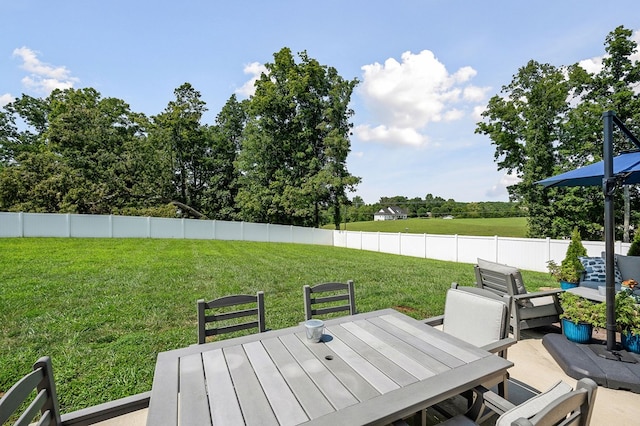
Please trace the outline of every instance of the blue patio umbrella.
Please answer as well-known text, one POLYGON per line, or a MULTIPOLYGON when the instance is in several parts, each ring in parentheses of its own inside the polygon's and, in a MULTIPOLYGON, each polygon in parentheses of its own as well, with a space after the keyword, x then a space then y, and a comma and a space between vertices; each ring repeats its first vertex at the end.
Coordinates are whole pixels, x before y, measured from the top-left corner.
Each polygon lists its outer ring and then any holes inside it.
POLYGON ((536 182, 546 187, 563 186, 593 186, 602 185, 604 200, 605 263, 606 271, 606 313, 607 351, 612 353, 615 347, 616 332, 614 272, 614 196, 616 188, 620 185, 636 184, 640 182, 640 142, 624 125, 613 111, 605 111, 603 115, 604 128, 603 161, 536 182), (613 137, 614 123, 639 150, 620 154, 613 158, 613 137))
MULTIPOLYGON (((596 163, 538 181, 537 183, 547 187, 572 186, 601 186, 603 182, 604 172, 604 160, 596 163)), ((640 183, 640 150, 637 150, 621 154, 613 158, 613 176, 616 180, 618 184, 635 184, 640 183)))

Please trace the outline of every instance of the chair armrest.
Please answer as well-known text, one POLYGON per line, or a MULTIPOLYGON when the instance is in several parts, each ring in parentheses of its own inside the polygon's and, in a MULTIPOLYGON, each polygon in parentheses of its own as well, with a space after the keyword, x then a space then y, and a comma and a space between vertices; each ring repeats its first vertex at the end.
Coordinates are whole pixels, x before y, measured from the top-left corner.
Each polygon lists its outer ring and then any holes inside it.
POLYGON ((555 289, 553 290, 549 290, 541 291, 533 293, 529 293, 513 295, 512 298, 517 301, 518 300, 526 300, 534 298, 550 296, 556 297, 564 291, 560 289, 555 289))
POLYGON ((517 407, 514 404, 492 391, 488 391, 482 394, 485 406, 499 415, 500 415, 511 409, 517 407))
POLYGON ((146 408, 148 408, 151 394, 150 391, 131 396, 82 409, 66 414, 62 414, 61 418, 62 426, 81 425, 89 425, 117 417, 146 408))
POLYGON ((487 350, 488 352, 495 353, 501 352, 505 350, 517 342, 514 338, 505 338, 500 340, 481 346, 481 349, 487 350))
POLYGON ((475 422, 480 422, 481 417, 486 418, 486 413, 484 417, 485 408, 498 414, 498 416, 515 407, 516 405, 501 397, 494 392, 481 385, 473 387, 472 391, 476 396, 473 403, 469 409, 465 414, 467 418, 471 419, 475 422))
POLYGON ((434 316, 423 320, 424 323, 433 327, 434 326, 442 325, 444 322, 444 315, 440 315, 438 316, 434 316))

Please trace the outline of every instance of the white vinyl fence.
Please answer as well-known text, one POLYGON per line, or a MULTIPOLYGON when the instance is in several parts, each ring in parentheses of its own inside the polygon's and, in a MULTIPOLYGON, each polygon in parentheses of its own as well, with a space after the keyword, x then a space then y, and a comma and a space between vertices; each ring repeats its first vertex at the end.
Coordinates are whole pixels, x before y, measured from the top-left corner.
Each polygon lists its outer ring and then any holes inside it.
MULTIPOLYGON (((467 263, 474 263, 480 258, 505 264, 527 270, 547 272, 547 261, 553 260, 559 263, 564 259, 570 240, 538 239, 518 238, 423 234, 368 232, 334 231, 333 245, 341 247, 448 261, 467 263)), ((588 255, 593 257, 600 256, 604 249, 604 242, 582 241, 588 255)), ((630 243, 615 242, 615 253, 626 254, 630 243)))
MULTIPOLYGON (((559 262, 564 258, 569 240, 538 239, 449 235, 394 233, 339 231, 291 226, 240 222, 142 217, 31 213, 16 213, 0 212, 0 237, 65 237, 88 238, 161 238, 239 240, 263 242, 278 242, 325 245, 408 256, 466 263, 475 263, 478 257, 528 270, 547 272, 547 260, 559 262)), ((599 256, 604 249, 604 242, 582 241, 590 256, 599 256)), ((615 253, 627 254, 629 243, 615 242, 615 253)))
POLYGON ((147 217, 86 215, 71 214, 19 213, 0 212, 0 237, 65 237, 88 238, 165 238, 188 239, 243 240, 262 242, 280 242, 325 245, 333 245, 333 230, 278 225, 210 220, 178 219, 147 217))

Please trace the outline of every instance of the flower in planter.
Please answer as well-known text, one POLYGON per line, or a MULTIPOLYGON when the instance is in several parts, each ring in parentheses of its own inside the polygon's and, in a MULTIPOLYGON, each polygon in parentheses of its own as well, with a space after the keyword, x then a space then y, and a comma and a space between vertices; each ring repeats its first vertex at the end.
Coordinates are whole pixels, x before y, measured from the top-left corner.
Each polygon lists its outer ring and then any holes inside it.
POLYGON ((627 288, 633 290, 638 284, 638 282, 637 281, 633 279, 629 279, 629 280, 622 281, 622 284, 621 284, 623 288, 627 288))

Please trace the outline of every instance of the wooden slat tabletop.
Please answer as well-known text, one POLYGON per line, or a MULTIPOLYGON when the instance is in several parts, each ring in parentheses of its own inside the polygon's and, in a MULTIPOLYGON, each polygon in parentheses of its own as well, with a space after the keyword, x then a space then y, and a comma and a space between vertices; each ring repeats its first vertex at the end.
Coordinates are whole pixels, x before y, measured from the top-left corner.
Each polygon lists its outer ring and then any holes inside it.
POLYGON ((328 320, 322 343, 307 342, 303 325, 204 344, 158 354, 147 421, 147 425, 287 425, 386 424, 469 389, 491 378, 501 376, 512 363, 468 344, 396 311, 388 309, 328 320))

